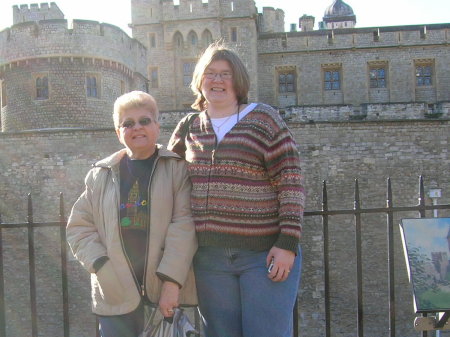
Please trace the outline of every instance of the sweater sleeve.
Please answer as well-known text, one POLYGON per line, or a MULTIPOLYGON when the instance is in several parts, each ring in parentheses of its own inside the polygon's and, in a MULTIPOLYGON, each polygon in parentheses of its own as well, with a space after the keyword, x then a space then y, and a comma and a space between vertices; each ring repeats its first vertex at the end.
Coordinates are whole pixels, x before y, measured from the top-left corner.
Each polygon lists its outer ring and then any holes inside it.
POLYGON ((280 233, 278 238, 274 245, 277 247, 297 252, 298 245, 302 229, 303 215, 305 199, 304 178, 301 171, 300 160, 297 145, 286 125, 281 119, 278 123, 281 127, 274 133, 265 154, 265 165, 272 184, 275 188, 277 192, 279 204, 279 219, 280 233))

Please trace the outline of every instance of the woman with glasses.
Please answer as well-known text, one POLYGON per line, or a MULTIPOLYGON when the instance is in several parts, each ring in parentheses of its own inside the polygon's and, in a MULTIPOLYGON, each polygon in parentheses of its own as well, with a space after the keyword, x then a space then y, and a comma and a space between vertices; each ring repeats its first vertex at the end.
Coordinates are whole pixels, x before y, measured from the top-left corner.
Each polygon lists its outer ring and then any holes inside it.
POLYGON ((199 248, 194 258, 194 266, 200 310, 205 320, 205 336, 210 337, 291 337, 293 324, 292 315, 299 285, 302 258, 299 243, 305 194, 297 146, 285 123, 276 110, 267 105, 259 103, 248 103, 249 77, 246 69, 236 53, 217 43, 209 46, 197 63, 193 76, 191 88, 197 97, 192 107, 200 111, 199 115, 187 117, 180 121, 169 142, 169 148, 185 157, 193 186, 191 197, 191 205, 199 244, 199 248))
POLYGON ((185 161, 176 154, 156 144, 160 131, 156 101, 148 94, 137 90, 118 97, 115 103, 113 117, 116 133, 123 149, 96 163, 86 176, 85 189, 74 205, 67 224, 67 239, 74 255, 91 275, 92 311, 98 315, 101 337, 138 337, 144 327, 144 302, 154 303, 165 317, 173 316, 174 310, 179 304, 196 304, 195 284, 191 267, 192 258, 197 248, 194 225, 190 209, 191 184, 187 174, 185 161))

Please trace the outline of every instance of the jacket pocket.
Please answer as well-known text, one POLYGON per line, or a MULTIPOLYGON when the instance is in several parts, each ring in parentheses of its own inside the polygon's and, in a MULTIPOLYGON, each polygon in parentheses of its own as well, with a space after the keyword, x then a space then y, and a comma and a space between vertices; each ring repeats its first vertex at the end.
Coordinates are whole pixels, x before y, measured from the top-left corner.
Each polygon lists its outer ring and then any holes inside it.
POLYGON ((112 263, 109 259, 100 269, 96 274, 97 283, 96 287, 93 284, 93 290, 96 288, 97 292, 96 296, 100 296, 100 299, 109 304, 114 305, 119 304, 123 302, 124 292, 123 288, 117 276, 112 263))

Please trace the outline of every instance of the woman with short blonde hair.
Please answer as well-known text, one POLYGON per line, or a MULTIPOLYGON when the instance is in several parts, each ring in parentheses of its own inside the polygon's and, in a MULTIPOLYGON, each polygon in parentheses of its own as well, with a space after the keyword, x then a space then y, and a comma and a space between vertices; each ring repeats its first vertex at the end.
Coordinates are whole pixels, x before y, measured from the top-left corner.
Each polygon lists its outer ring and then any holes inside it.
POLYGON ((116 134, 124 148, 95 163, 85 178, 85 189, 73 206, 67 225, 67 239, 75 257, 91 276, 92 311, 97 315, 100 324, 99 328, 101 337, 138 337, 144 329, 144 304, 156 305, 165 317, 174 316, 174 308, 182 304, 197 304, 193 271, 191 267, 192 258, 197 248, 197 242, 190 207, 191 184, 186 169, 186 163, 176 154, 157 144, 160 129, 157 104, 152 96, 145 92, 133 91, 118 98, 114 105, 113 117, 116 134))

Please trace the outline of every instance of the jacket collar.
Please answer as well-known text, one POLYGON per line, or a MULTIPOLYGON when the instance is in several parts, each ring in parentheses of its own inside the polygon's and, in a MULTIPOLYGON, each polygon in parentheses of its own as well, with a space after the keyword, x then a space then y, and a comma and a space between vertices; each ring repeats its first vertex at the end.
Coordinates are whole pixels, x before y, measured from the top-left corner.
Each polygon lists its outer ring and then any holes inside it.
MULTIPOLYGON (((120 161, 126 153, 126 149, 124 148, 103 159, 97 162, 92 165, 94 167, 98 167, 111 169, 116 166, 119 165, 120 161)), ((180 159, 182 158, 175 153, 166 149, 165 147, 159 144, 157 144, 158 152, 158 158, 171 158, 180 159)))

